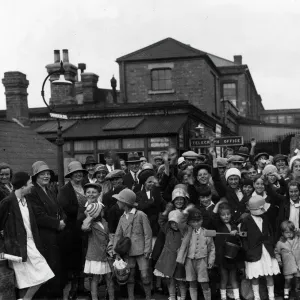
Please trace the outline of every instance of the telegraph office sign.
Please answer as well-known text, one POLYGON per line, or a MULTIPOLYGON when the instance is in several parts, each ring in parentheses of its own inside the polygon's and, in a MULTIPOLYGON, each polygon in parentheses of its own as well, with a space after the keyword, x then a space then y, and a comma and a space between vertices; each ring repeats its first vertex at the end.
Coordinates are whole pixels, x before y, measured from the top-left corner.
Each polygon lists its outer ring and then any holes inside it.
MULTIPOLYGON (((232 136, 228 137, 219 137, 214 139, 214 143, 216 147, 238 146, 244 144, 242 136, 232 136)), ((190 146, 193 148, 202 148, 209 147, 211 146, 211 142, 210 139, 202 138, 194 138, 190 139, 190 146)))

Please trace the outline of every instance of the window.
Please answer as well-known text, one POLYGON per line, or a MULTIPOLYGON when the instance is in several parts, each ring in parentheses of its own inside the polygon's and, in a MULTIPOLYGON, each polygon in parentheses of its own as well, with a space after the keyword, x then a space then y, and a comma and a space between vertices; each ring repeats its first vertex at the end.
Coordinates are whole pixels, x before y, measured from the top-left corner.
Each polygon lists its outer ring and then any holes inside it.
POLYGON ((152 90, 155 91, 171 90, 172 88, 172 76, 171 69, 167 68, 163 69, 153 69, 151 72, 151 76, 152 90))
POLYGON ((74 151, 93 151, 94 149, 94 142, 92 141, 75 141, 74 144, 74 151))
POLYGON ((118 149, 119 147, 119 143, 118 139, 110 139, 112 140, 106 139, 102 139, 104 140, 98 140, 97 143, 97 148, 100 150, 105 150, 109 149, 111 150, 118 149))
POLYGON ((237 98, 236 85, 235 83, 224 83, 223 86, 223 96, 224 100, 228 100, 232 102, 232 104, 236 106, 237 102, 237 98))
POLYGON ((133 139, 127 138, 122 140, 122 145, 123 149, 129 149, 144 148, 144 138, 137 138, 133 139))
POLYGON ((277 123, 277 116, 269 116, 269 120, 271 120, 268 122, 273 123, 277 123))
POLYGON ((293 117, 294 116, 286 116, 286 120, 287 124, 292 124, 294 122, 293 117))
POLYGON ((283 115, 279 115, 278 118, 278 123, 280 124, 284 124, 285 122, 285 116, 283 115))

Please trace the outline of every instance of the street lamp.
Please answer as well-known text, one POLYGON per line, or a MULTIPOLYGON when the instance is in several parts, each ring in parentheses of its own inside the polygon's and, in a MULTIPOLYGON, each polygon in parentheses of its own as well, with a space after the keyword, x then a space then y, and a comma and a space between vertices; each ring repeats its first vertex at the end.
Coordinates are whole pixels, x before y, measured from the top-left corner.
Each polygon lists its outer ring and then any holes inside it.
POLYGON ((63 66, 63 62, 61 60, 59 70, 56 70, 52 72, 49 72, 48 76, 45 78, 42 86, 41 95, 45 104, 49 111, 50 115, 50 117, 56 118, 58 127, 57 134, 56 142, 57 148, 57 161, 58 179, 59 187, 62 187, 64 184, 64 163, 63 150, 64 140, 62 136, 62 127, 60 121, 60 119, 65 119, 69 118, 65 115, 59 114, 55 111, 55 106, 49 106, 45 99, 45 97, 44 88, 45 84, 50 77, 51 76, 55 74, 59 74, 60 76, 58 80, 54 80, 51 84, 58 85, 63 84, 67 84, 71 85, 73 83, 60 78, 65 74, 65 70, 63 66))

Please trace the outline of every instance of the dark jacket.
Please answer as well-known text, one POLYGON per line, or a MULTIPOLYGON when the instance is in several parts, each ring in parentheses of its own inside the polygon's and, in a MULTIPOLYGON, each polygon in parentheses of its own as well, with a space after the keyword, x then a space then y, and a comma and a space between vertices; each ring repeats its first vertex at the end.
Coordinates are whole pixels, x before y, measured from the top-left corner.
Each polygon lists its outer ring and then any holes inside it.
POLYGON ((81 231, 81 226, 83 221, 85 217, 83 208, 79 208, 79 206, 76 194, 71 182, 69 182, 64 186, 62 187, 58 195, 58 202, 61 206, 66 216, 66 227, 64 231, 64 248, 63 246, 64 262, 68 265, 63 268, 70 270, 77 271, 82 270, 82 264, 84 257, 84 244, 87 244, 87 234, 81 231))
MULTIPOLYGON (((13 192, 8 197, 4 198, 0 203, 0 231, 4 230, 4 244, 6 253, 9 254, 21 257, 23 262, 26 262, 27 258, 27 235, 17 198, 13 192)), ((40 239, 37 225, 33 210, 30 201, 27 201, 27 205, 29 212, 30 221, 33 238, 36 246, 40 253, 43 253, 43 248, 40 239)))
POLYGON ((232 218, 233 222, 238 222, 241 216, 245 211, 246 213, 246 201, 243 201, 243 199, 240 201, 235 192, 232 188, 226 185, 224 185, 220 177, 219 172, 217 168, 213 168, 212 176, 214 184, 220 198, 225 197, 227 200, 232 210, 232 218))
POLYGON ((7 187, 3 184, 0 184, 0 201, 1 201, 10 194, 10 192, 7 187))
MULTIPOLYGON (((132 176, 130 171, 128 171, 128 172, 123 178, 123 184, 129 189, 134 190, 132 191, 137 192, 141 190, 141 185, 138 183, 135 184, 134 178, 132 176)), ((138 174, 137 177, 138 179, 138 174)))
POLYGON ((112 189, 108 192, 103 195, 102 202, 105 207, 104 210, 104 217, 107 221, 108 219, 108 212, 112 206, 113 206, 116 204, 117 200, 114 198, 112 196, 117 194, 125 188, 126 188, 125 186, 121 185, 114 189, 112 189))
POLYGON ((115 233, 120 219, 124 212, 124 211, 120 209, 119 205, 116 203, 106 211, 106 219, 108 223, 109 232, 112 234, 114 234, 115 233))
POLYGON ((266 215, 260 215, 263 220, 262 232, 256 224, 251 215, 249 215, 243 219, 241 225, 241 232, 247 232, 247 237, 242 239, 243 247, 245 251, 246 261, 251 262, 255 262, 260 260, 262 255, 262 246, 264 245, 271 257, 275 258, 274 249, 274 241, 273 237, 272 228, 270 224, 266 215))
POLYGON ((58 203, 55 193, 47 187, 46 189, 47 195, 38 184, 35 184, 31 191, 31 193, 26 197, 31 204, 35 215, 40 237, 44 250, 43 254, 47 262, 54 273, 55 277, 42 286, 39 292, 46 296, 54 295, 61 296, 62 294, 63 286, 61 263, 61 234, 64 233, 59 231, 59 224, 61 219, 64 219, 64 214, 62 209, 58 203))
POLYGON ((150 199, 148 199, 148 197, 145 189, 144 189, 136 194, 137 198, 136 202, 138 203, 137 209, 144 212, 147 216, 150 222, 150 225, 152 229, 152 233, 155 238, 158 235, 159 229, 158 219, 159 213, 163 212, 163 211, 165 207, 165 202, 162 198, 161 196, 160 189, 157 187, 150 192, 150 199))

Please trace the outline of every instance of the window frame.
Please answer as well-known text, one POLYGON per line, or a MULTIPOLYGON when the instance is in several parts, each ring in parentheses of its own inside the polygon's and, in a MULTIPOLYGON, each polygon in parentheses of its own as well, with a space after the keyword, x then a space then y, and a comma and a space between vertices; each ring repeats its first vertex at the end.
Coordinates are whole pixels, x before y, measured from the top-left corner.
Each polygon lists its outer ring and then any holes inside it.
POLYGON ((223 101, 229 101, 236 107, 238 107, 238 82, 236 81, 223 81, 222 84, 222 97, 223 101), (227 84, 234 84, 235 86, 235 99, 225 99, 224 86, 225 85, 227 84))
POLYGON ((155 92, 161 92, 168 91, 172 90, 172 84, 173 86, 172 77, 172 68, 168 67, 162 67, 160 68, 155 68, 151 69, 150 75, 151 77, 151 90, 155 92), (164 71, 164 77, 165 78, 161 79, 159 74, 160 71, 164 71), (160 83, 164 83, 165 87, 166 88, 160 88, 159 85, 160 83), (169 71, 170 73, 170 78, 166 78, 169 77, 165 75, 166 71, 169 71), (157 72, 157 79, 154 79, 154 75, 152 74, 155 72, 157 72), (167 88, 167 82, 169 82, 171 86, 167 88), (157 87, 154 87, 154 82, 157 82, 157 87))

